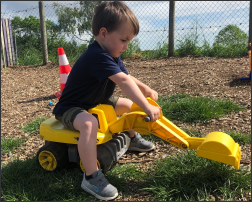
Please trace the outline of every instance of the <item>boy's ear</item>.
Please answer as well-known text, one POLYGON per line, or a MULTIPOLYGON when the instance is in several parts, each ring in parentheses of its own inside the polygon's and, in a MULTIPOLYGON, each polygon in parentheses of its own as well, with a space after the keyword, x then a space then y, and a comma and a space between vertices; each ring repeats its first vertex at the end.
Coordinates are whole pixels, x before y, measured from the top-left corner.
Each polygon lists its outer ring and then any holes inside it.
POLYGON ((99 36, 103 41, 105 38, 107 33, 107 29, 105 27, 101 27, 103 28, 100 28, 99 32, 99 36))

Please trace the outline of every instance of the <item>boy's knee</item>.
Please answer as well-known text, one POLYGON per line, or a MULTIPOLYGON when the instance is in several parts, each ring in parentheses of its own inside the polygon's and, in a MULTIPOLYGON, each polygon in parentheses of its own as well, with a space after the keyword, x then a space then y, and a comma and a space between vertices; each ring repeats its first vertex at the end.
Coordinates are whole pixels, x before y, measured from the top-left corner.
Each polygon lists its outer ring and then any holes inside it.
POLYGON ((81 113, 77 115, 73 123, 74 127, 78 130, 80 131, 83 130, 98 130, 98 122, 97 120, 93 115, 85 113, 81 113))
POLYGON ((130 99, 124 98, 119 98, 116 105, 115 110, 117 115, 121 115, 126 112, 126 113, 130 112, 131 107, 133 103, 130 99))

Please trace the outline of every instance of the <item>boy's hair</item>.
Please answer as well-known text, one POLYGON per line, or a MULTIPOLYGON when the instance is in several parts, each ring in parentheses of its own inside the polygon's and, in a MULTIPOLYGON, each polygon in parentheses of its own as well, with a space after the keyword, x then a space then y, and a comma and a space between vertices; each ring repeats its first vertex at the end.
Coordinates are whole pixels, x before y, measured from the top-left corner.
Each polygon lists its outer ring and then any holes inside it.
POLYGON ((99 34, 99 30, 103 27, 105 27, 106 28, 108 32, 114 31, 118 28, 121 23, 126 21, 132 27, 134 31, 134 35, 137 35, 139 32, 139 23, 136 17, 126 4, 120 1, 112 1, 114 2, 109 1, 105 1, 95 7, 93 20, 92 21, 92 30, 95 37, 99 34))

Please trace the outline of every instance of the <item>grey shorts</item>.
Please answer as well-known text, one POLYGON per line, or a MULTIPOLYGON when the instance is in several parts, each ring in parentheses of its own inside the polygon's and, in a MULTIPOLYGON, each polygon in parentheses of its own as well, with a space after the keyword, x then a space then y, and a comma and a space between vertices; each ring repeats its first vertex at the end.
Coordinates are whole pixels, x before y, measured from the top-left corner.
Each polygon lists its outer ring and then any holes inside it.
MULTIPOLYGON (((63 113, 63 115, 55 115, 55 118, 61 122, 66 128, 73 131, 77 131, 73 126, 73 122, 75 118, 79 113, 83 112, 87 112, 88 111, 84 109, 79 107, 72 107, 63 113)), ((114 96, 112 95, 108 100, 101 104, 105 104, 112 105, 114 108, 115 109, 116 104, 119 98, 120 97, 114 96)))

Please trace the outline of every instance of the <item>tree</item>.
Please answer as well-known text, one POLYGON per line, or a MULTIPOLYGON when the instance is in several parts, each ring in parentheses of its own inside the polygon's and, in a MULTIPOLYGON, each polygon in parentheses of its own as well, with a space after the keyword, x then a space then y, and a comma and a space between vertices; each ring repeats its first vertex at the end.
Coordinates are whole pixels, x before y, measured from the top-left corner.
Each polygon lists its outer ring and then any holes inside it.
MULTIPOLYGON (((42 50, 41 37, 40 24, 40 20, 34 16, 30 16, 23 19, 17 16, 14 17, 11 21, 12 26, 12 30, 16 33, 16 38, 18 54, 19 61, 23 61, 23 64, 35 64, 30 60, 35 60, 38 58, 42 58, 42 50)), ((50 61, 58 61, 58 47, 64 47, 64 49, 71 51, 76 50, 77 45, 75 41, 71 42, 67 41, 65 37, 59 30, 57 25, 50 20, 46 20, 47 44, 48 52, 48 56, 50 61)), ((76 56, 76 52, 74 52, 73 55, 76 56)), ((84 47, 81 48, 84 50, 84 47)))
POLYGON ((248 40, 248 35, 237 26, 235 25, 230 25, 232 24, 228 25, 219 32, 215 39, 215 42, 213 43, 221 45, 225 47, 227 47, 231 45, 239 45, 243 46, 243 45, 247 46, 248 40))
MULTIPOLYGON (((80 36, 84 34, 84 32, 91 36, 92 38, 92 19, 94 11, 95 6, 97 6, 99 2, 97 1, 79 1, 79 6, 73 8, 65 6, 61 4, 57 3, 53 3, 53 6, 55 10, 55 12, 58 17, 58 29, 64 32, 69 36, 69 34, 71 34, 75 35, 77 31, 80 36)), ((82 41, 86 41, 88 40, 84 40, 82 41)))
MULTIPOLYGON (((30 16, 23 19, 17 16, 14 17, 11 21, 12 26, 12 30, 16 32, 17 38, 17 42, 18 46, 20 46, 29 48, 34 47, 35 49, 42 50, 41 41, 40 20, 34 16, 30 16)), ((57 36, 57 39, 61 38, 61 41, 64 37, 65 36, 58 37, 60 33, 58 31, 57 33, 57 28, 55 24, 51 21, 50 20, 46 20, 46 25, 48 44, 50 44, 57 36)))

